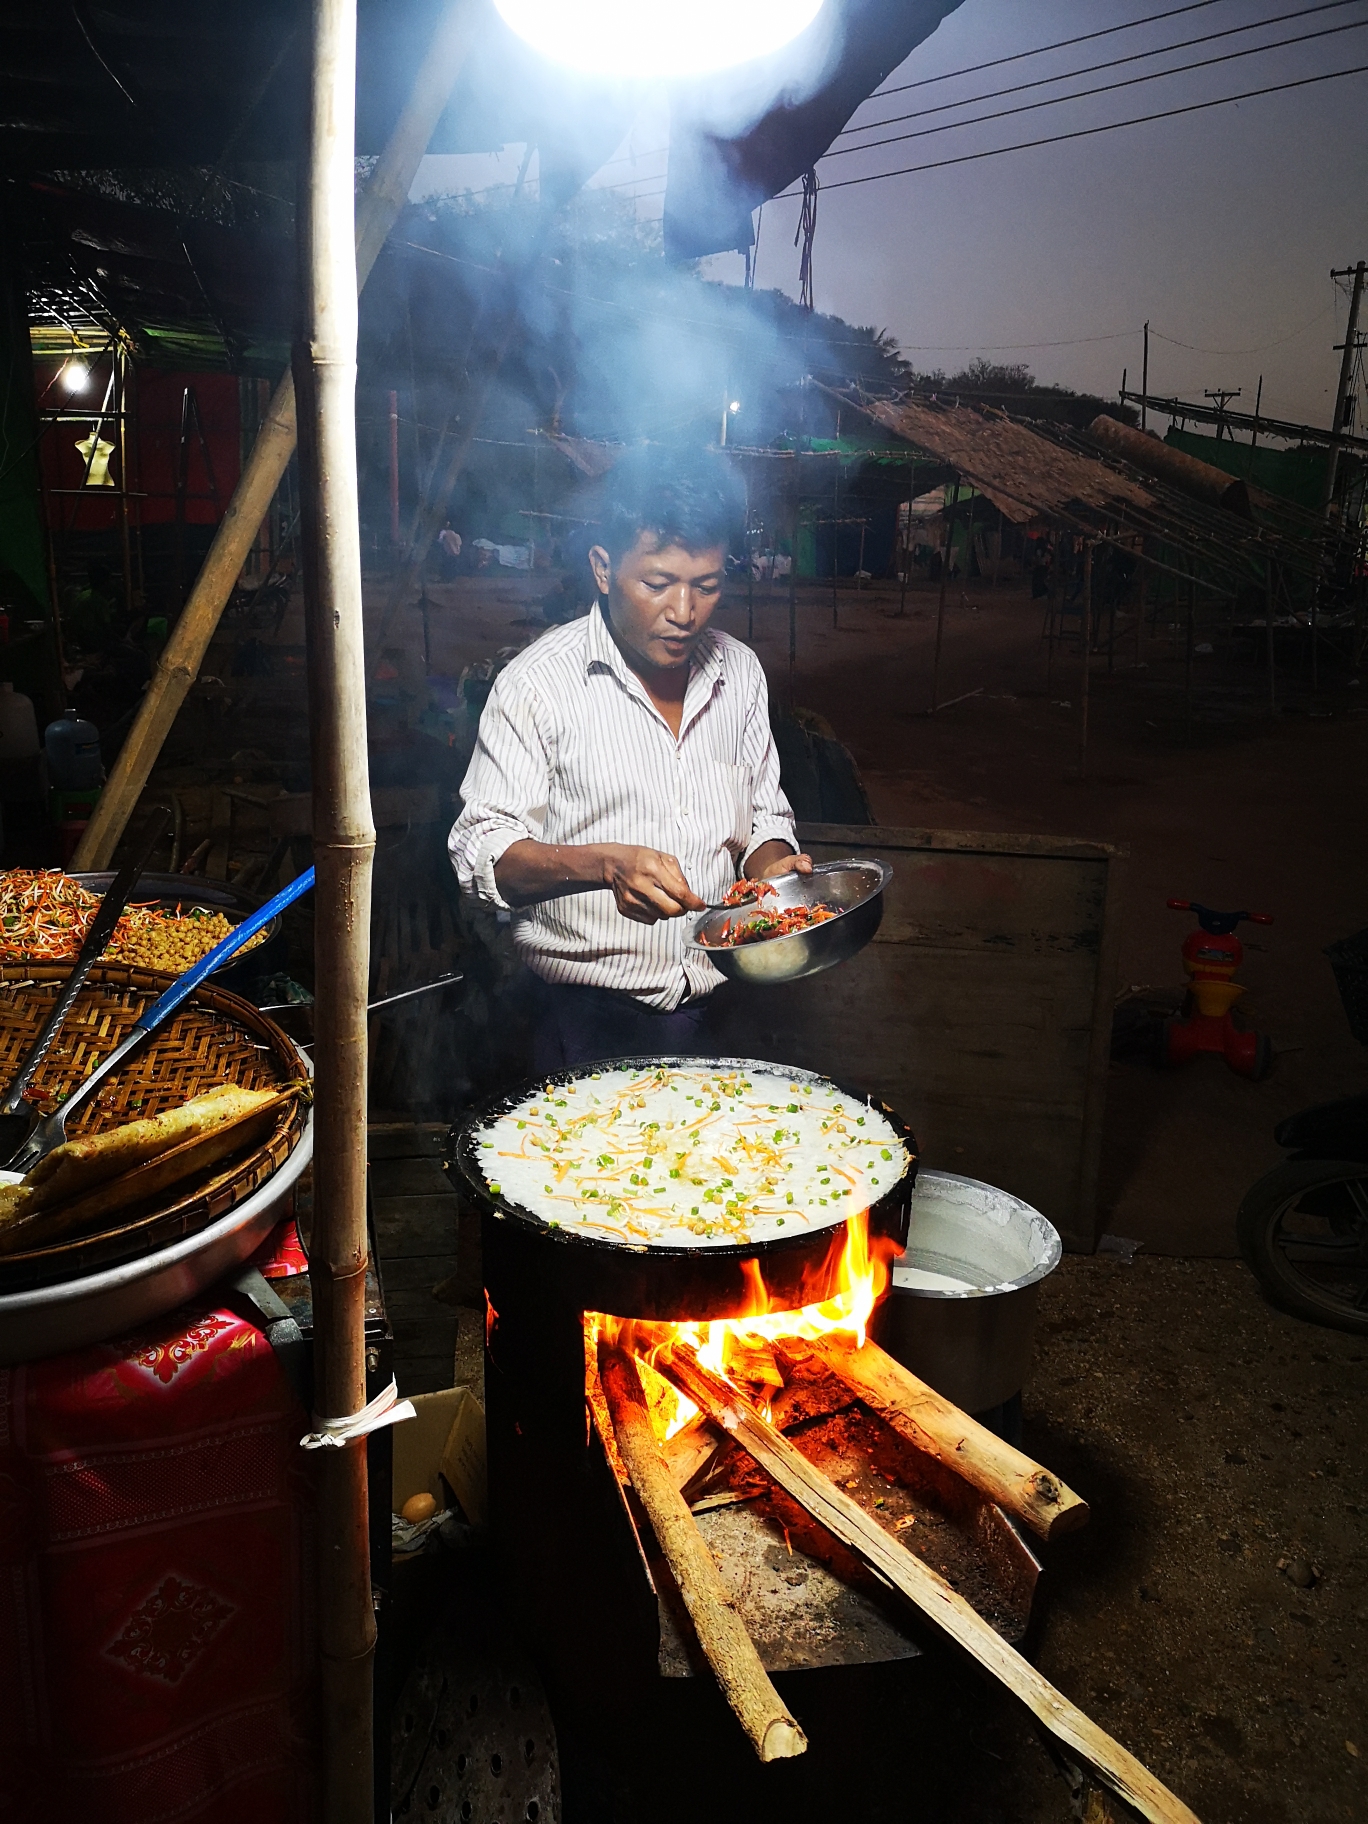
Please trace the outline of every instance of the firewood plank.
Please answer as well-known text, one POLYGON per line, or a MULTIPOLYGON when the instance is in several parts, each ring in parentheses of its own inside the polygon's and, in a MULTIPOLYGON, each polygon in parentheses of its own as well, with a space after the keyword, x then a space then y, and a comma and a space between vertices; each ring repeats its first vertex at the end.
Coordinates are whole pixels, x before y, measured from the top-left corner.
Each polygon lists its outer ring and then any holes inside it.
POLYGON ((961 1411, 870 1340, 857 1349, 852 1338, 830 1335, 813 1344, 821 1360, 882 1420, 921 1450, 933 1455, 1046 1540, 1077 1529, 1087 1522, 1090 1511, 1086 1502, 1048 1471, 961 1411))
POLYGON ((714 1422, 727 1430, 788 1494, 834 1536, 860 1554, 865 1561, 1017 1697, 1062 1742, 1109 1787, 1151 1824, 1199 1824, 1194 1814, 1141 1763, 1043 1678, 939 1575, 900 1544, 759 1415, 738 1391, 703 1367, 691 1350, 679 1347, 655 1362, 714 1422))
POLYGON ((681 1592, 700 1643, 727 1700, 760 1759, 765 1762, 804 1753, 807 1739, 773 1686, 749 1634, 732 1605, 710 1553, 666 1465, 654 1435, 640 1378, 632 1357, 615 1345, 599 1344, 600 1379, 622 1459, 681 1592))

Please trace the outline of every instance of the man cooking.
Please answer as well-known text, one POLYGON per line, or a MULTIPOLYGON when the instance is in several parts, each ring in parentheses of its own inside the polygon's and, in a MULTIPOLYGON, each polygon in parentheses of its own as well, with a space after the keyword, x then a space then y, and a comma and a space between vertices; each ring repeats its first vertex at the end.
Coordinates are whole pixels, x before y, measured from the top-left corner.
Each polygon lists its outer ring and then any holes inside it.
POLYGON ((588 554, 599 597, 587 617, 543 635, 500 674, 485 708, 448 848, 464 891, 511 914, 515 947, 536 978, 533 1070, 540 1075, 604 1057, 706 1053, 719 971, 685 944, 685 915, 719 902, 740 874, 757 879, 811 870, 811 859, 797 852, 793 813, 781 788, 763 669, 750 649, 709 625, 721 597, 729 533, 740 518, 735 487, 720 457, 651 450, 625 457, 610 474, 600 540, 588 554))

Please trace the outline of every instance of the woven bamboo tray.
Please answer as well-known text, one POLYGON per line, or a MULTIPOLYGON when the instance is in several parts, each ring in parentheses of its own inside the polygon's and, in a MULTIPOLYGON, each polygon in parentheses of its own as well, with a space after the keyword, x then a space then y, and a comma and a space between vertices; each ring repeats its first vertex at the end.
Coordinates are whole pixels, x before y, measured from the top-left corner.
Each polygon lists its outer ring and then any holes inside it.
MULTIPOLYGON (((104 1131, 173 1108, 221 1082, 250 1088, 280 1090, 306 1073, 301 1057, 286 1035, 251 1003, 224 989, 203 984, 70 1121, 67 1138, 104 1131)), ((265 1183, 296 1147, 310 1118, 305 1098, 285 1104, 265 1139, 196 1179, 175 1186, 158 1201, 127 1211, 94 1232, 0 1258, 0 1292, 57 1282, 146 1253, 216 1221, 265 1183)), ((170 984, 172 977, 129 966, 107 965, 93 969, 25 1096, 42 1113, 50 1112, 123 1039, 142 1013, 170 984)), ((69 965, 0 963, 0 1085, 11 1081, 69 973, 69 965)))

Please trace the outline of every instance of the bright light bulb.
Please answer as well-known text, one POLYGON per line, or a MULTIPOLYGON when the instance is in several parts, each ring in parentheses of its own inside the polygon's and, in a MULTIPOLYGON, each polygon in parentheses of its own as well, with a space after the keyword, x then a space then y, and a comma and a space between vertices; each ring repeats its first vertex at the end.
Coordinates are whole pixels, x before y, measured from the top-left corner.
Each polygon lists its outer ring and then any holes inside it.
POLYGON ((658 0, 495 0, 497 10, 512 30, 543 55, 570 68, 608 78, 690 77, 728 69, 782 48, 808 27, 822 8, 823 0, 676 0, 670 5, 658 0))
POLYGON ((730 401, 729 410, 732 414, 738 413, 741 408, 739 401, 730 401))
POLYGON ((68 361, 62 372, 62 380, 67 389, 72 392, 80 392, 86 387, 89 377, 89 370, 80 361, 68 361))

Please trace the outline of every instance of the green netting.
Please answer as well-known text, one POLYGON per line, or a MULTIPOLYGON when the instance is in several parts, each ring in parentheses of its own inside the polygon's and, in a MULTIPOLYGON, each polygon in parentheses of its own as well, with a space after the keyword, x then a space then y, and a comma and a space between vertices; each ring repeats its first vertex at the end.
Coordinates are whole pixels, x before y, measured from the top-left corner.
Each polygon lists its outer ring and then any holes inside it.
POLYGON ((1314 511, 1322 506, 1326 453, 1323 449, 1309 448, 1285 450, 1258 447, 1170 428, 1164 441, 1180 450, 1283 499, 1314 511))

